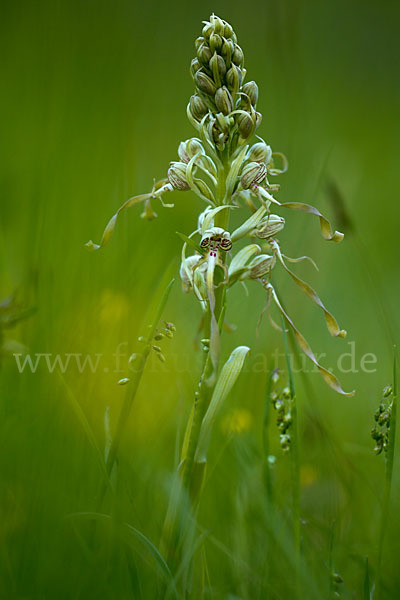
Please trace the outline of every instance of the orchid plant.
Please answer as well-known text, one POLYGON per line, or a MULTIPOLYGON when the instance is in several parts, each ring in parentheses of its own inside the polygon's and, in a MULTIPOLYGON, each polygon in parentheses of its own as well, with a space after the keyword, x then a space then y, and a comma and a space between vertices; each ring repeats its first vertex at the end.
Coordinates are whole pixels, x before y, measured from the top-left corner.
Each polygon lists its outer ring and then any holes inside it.
POLYGON ((288 264, 308 260, 315 266, 309 257, 290 258, 283 253, 278 237, 285 226, 285 218, 271 211, 298 211, 318 216, 324 240, 339 243, 344 235, 332 229, 327 219, 313 206, 296 202, 281 203, 274 197, 280 186, 270 182, 288 169, 288 163, 283 153, 275 152, 259 135, 253 140, 263 117, 257 110, 258 86, 254 81, 245 82, 244 56, 231 25, 213 14, 204 24, 201 36, 195 40, 196 55, 189 66, 195 89, 187 107, 188 119, 197 132, 197 136, 181 142, 178 148, 179 160, 171 162, 165 179, 157 182, 149 193, 133 197, 126 201, 110 219, 99 244, 87 243, 89 250, 99 250, 111 240, 119 213, 137 204, 145 205, 141 217, 152 220, 155 216, 151 201, 160 200, 163 207, 172 208, 173 204, 163 202, 163 197, 170 192, 192 192, 204 203, 195 229, 187 235, 180 234, 183 241, 180 272, 184 292, 192 292, 199 303, 203 313, 202 326, 205 355, 203 367, 183 445, 181 465, 182 480, 195 498, 201 485, 195 471, 206 462, 207 445, 216 413, 239 375, 249 348, 243 345, 235 349, 224 366, 220 368, 220 346, 228 297, 226 292, 234 285, 254 282, 263 287, 266 293, 266 311, 274 304, 292 331, 300 348, 314 364, 327 384, 339 394, 352 395, 343 390, 336 376, 318 362, 309 344, 297 328, 283 305, 272 279, 273 270, 280 265, 300 288, 323 312, 329 333, 334 337, 344 338, 346 334, 325 306, 313 288, 289 268, 288 264), (241 225, 233 230, 229 227, 232 210, 243 215, 241 225))

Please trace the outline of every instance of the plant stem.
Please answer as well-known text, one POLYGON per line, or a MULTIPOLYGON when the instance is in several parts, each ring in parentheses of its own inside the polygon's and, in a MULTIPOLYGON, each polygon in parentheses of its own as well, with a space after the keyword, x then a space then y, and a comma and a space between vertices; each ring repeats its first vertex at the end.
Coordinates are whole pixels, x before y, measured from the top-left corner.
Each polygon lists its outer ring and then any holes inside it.
POLYGON ((376 600, 380 600, 382 593, 382 562, 384 542, 387 526, 390 507, 390 503, 392 480, 396 433, 397 401, 398 386, 397 377, 397 353, 395 347, 394 351, 393 372, 393 395, 391 417, 389 433, 389 442, 386 456, 385 477, 385 482, 380 531, 378 553, 377 570, 376 591, 375 596, 376 600))
POLYGON ((272 469, 269 460, 270 443, 269 438, 269 429, 271 406, 271 401, 270 397, 272 386, 272 378, 274 369, 270 366, 267 378, 265 393, 265 398, 262 433, 263 455, 263 478, 267 499, 267 503, 269 507, 272 506, 274 498, 273 497, 272 474, 271 475, 272 469))
MULTIPOLYGON (((182 478, 183 486, 190 491, 193 468, 194 459, 198 444, 202 422, 213 388, 207 386, 207 381, 212 368, 211 360, 208 354, 206 359, 201 377, 199 383, 199 387, 195 399, 193 418, 189 437, 188 448, 183 469, 182 478)), ((219 169, 216 196, 217 204, 222 206, 226 198, 226 183, 227 173, 229 169, 229 160, 224 165, 223 169, 219 169)), ((225 285, 218 286, 215 293, 215 317, 218 323, 223 310, 225 301, 225 285)), ((229 222, 229 210, 225 209, 216 214, 215 219, 215 226, 227 229, 229 222)), ((208 313, 205 322, 205 329, 204 334, 206 339, 210 337, 210 319, 208 313)), ((220 335, 222 332, 222 324, 220 324, 220 335)), ((225 261, 225 255, 220 258, 225 261)))
POLYGON ((291 430, 291 442, 290 446, 291 466, 292 494, 293 526, 293 534, 296 557, 296 591, 297 597, 300 597, 300 583, 299 579, 300 571, 300 539, 301 535, 300 528, 300 477, 299 454, 298 422, 297 409, 297 404, 295 388, 286 333, 285 322, 282 316, 282 331, 287 365, 289 378, 289 384, 292 403, 291 408, 292 421, 291 430))

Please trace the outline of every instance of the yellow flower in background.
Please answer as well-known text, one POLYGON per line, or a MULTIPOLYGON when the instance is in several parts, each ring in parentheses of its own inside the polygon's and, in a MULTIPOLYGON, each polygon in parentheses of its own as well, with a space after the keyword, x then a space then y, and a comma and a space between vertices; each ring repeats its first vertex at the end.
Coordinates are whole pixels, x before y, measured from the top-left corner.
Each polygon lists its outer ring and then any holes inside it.
POLYGON ((246 409, 235 409, 226 415, 222 422, 222 429, 224 433, 233 434, 241 434, 246 432, 250 430, 253 422, 253 418, 251 412, 246 409))
POLYGON ((300 481, 301 487, 308 487, 312 485, 316 480, 318 475, 316 470, 312 465, 306 464, 301 466, 300 471, 300 481))
POLYGON ((129 311, 129 302, 125 295, 113 291, 109 289, 105 289, 101 295, 99 306, 99 318, 101 322, 108 324, 114 324, 126 317, 129 311))

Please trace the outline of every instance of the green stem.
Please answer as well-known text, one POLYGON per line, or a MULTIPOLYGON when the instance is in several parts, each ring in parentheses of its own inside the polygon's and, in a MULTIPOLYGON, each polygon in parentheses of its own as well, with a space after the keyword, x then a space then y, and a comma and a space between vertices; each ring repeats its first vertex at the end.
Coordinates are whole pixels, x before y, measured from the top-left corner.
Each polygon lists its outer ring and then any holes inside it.
MULTIPOLYGON (((209 385, 210 376, 214 367, 208 354, 205 361, 195 397, 188 440, 185 453, 181 467, 181 474, 182 488, 188 492, 194 511, 198 507, 201 491, 205 465, 195 464, 195 458, 200 436, 202 422, 210 400, 214 386, 209 385)), ((175 565, 179 562, 180 547, 182 542, 182 532, 178 529, 177 518, 182 497, 173 508, 168 511, 164 527, 161 544, 165 551, 169 561, 173 561, 175 565)), ((216 191, 216 201, 219 206, 227 203, 227 196, 226 181, 230 166, 230 158, 221 157, 224 161, 223 165, 218 167, 218 177, 216 191)), ((221 316, 225 308, 225 284, 220 284, 215 291, 215 305, 214 314, 219 325, 221 334, 223 325, 221 316)), ((229 208, 216 214, 214 223, 216 227, 220 227, 227 230, 229 225, 229 208)), ((210 331, 211 323, 209 307, 204 320, 204 339, 210 339, 210 331)), ((220 257, 224 261, 226 256, 220 257)))
POLYGON ((292 403, 291 408, 292 421, 291 428, 291 442, 290 446, 291 466, 292 494, 293 526, 293 534, 296 556, 296 589, 297 597, 300 597, 300 584, 299 580, 300 570, 300 547, 301 543, 300 518, 300 471, 298 426, 297 403, 295 388, 286 333, 285 322, 282 316, 282 331, 287 365, 289 378, 289 384, 292 403))
POLYGON ((387 526, 390 507, 390 502, 392 482, 394 456, 396 433, 397 399, 398 388, 397 377, 397 354, 394 348, 393 375, 393 395, 391 417, 389 433, 389 443, 386 457, 385 478, 384 496, 383 500, 381 522, 379 540, 377 570, 376 592, 375 595, 376 600, 380 600, 382 593, 382 563, 384 542, 387 526))
MULTIPOLYGON (((194 413, 189 438, 187 454, 185 458, 182 475, 182 481, 185 488, 190 490, 194 459, 198 444, 202 421, 208 405, 212 390, 206 383, 211 372, 212 366, 211 361, 209 356, 207 356, 199 384, 199 388, 195 398, 194 413)), ((226 193, 226 184, 227 174, 230 166, 229 161, 223 168, 219 170, 217 188, 216 192, 218 205, 224 204, 226 193)), ((215 296, 215 316, 218 323, 224 307, 225 299, 225 285, 221 285, 216 289, 215 296)), ((229 222, 229 210, 223 210, 215 215, 215 226, 227 229, 229 222)), ((208 313, 205 319, 205 338, 210 338, 210 321, 208 313)), ((221 258, 224 260, 225 256, 221 258)))
POLYGON ((271 407, 271 400, 270 398, 272 387, 274 369, 270 366, 266 384, 265 399, 263 421, 262 437, 263 451, 263 478, 267 499, 268 506, 272 506, 273 502, 272 470, 271 464, 269 462, 270 443, 269 438, 269 430, 271 407))

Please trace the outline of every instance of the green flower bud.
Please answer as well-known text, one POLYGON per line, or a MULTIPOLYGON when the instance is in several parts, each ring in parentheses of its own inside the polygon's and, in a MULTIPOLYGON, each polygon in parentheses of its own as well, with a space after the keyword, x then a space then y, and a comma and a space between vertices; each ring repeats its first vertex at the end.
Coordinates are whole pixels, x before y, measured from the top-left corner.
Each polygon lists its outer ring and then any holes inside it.
POLYGON ((214 32, 220 35, 224 35, 224 21, 215 15, 210 16, 210 22, 213 27, 214 32))
POLYGON ((202 67, 198 59, 196 58, 195 58, 191 61, 190 70, 192 76, 193 78, 195 74, 199 69, 203 68, 202 67))
POLYGON ((226 79, 227 83, 229 89, 235 93, 236 93, 240 86, 241 86, 242 80, 242 75, 240 70, 236 65, 232 64, 231 68, 228 71, 226 75, 226 79))
POLYGON ((232 60, 235 64, 239 67, 243 66, 244 60, 244 55, 242 49, 236 44, 235 43, 235 48, 233 53, 232 60))
POLYGON ((197 121, 201 121, 202 119, 208 111, 208 109, 203 99, 198 95, 192 95, 190 99, 190 110, 192 115, 197 121))
POLYGON ((197 51, 205 41, 205 38, 203 37, 199 37, 195 40, 195 45, 197 51))
POLYGON ((249 151, 247 155, 248 160, 256 162, 262 162, 268 165, 270 163, 272 156, 272 151, 271 147, 264 142, 258 142, 252 146, 249 151))
POLYGON ((224 59, 219 55, 215 53, 212 57, 209 62, 209 67, 214 75, 214 79, 216 79, 218 75, 221 80, 222 80, 226 73, 226 67, 224 59))
POLYGON ((182 287, 184 292, 189 292, 192 286, 193 280, 193 274, 194 268, 202 257, 199 255, 188 256, 181 264, 180 269, 180 275, 182 282, 182 287))
POLYGON ((216 87, 214 81, 207 75, 201 71, 197 71, 195 75, 195 81, 199 89, 203 92, 213 97, 216 91, 216 87))
POLYGON ((196 179, 195 181, 196 185, 201 193, 209 200, 213 203, 215 203, 215 199, 209 187, 204 181, 200 179, 196 179))
POLYGON ((260 183, 265 178, 267 171, 265 164, 254 162, 249 162, 243 169, 241 177, 241 182, 243 189, 247 189, 251 187, 256 184, 260 183))
POLYGON ((233 29, 229 23, 225 22, 224 29, 224 37, 227 39, 231 38, 234 32, 233 33, 233 29))
POLYGON ((209 38, 214 31, 214 29, 210 22, 205 22, 205 24, 202 31, 202 35, 207 39, 209 39, 209 38))
POLYGON ((188 163, 192 157, 199 153, 204 154, 206 153, 200 141, 196 138, 192 138, 185 141, 181 142, 178 148, 178 155, 182 162, 188 163))
POLYGON ((250 271, 249 276, 252 279, 258 279, 263 277, 270 272, 273 267, 275 263, 275 257, 266 254, 262 254, 253 259, 249 266, 250 271))
POLYGON ((168 171, 168 179, 173 188, 177 190, 186 190, 191 189, 189 185, 186 178, 186 164, 183 162, 171 162, 170 167, 168 171))
POLYGON ((209 41, 209 45, 212 52, 218 51, 222 48, 223 41, 220 35, 213 33, 210 37, 209 41))
POLYGON ((244 114, 239 114, 237 118, 237 122, 240 136, 244 139, 248 139, 254 133, 256 126, 255 119, 248 113, 244 114))
POLYGON ((195 155, 199 153, 204 154, 205 154, 205 151, 199 139, 195 138, 190 138, 192 139, 187 140, 187 147, 186 145, 188 155, 190 159, 195 155))
POLYGON ((210 48, 205 44, 202 44, 197 51, 197 57, 200 62, 201 63, 205 66, 207 66, 212 56, 212 52, 210 48))
POLYGON ((224 86, 224 87, 220 88, 216 91, 215 98, 215 102, 218 110, 220 110, 224 115, 228 115, 233 109, 233 100, 231 95, 228 89, 224 86))
POLYGON ((223 58, 227 67, 230 67, 231 63, 232 55, 234 51, 234 43, 230 40, 225 40, 220 51, 223 58))
POLYGON ((251 104, 255 107, 257 103, 258 99, 258 88, 257 84, 253 81, 251 81, 247 83, 242 87, 242 91, 249 97, 251 104))
POLYGON ((284 218, 274 214, 270 214, 262 219, 255 230, 251 233, 260 239, 267 239, 272 237, 282 231, 285 225, 285 220, 284 218))

